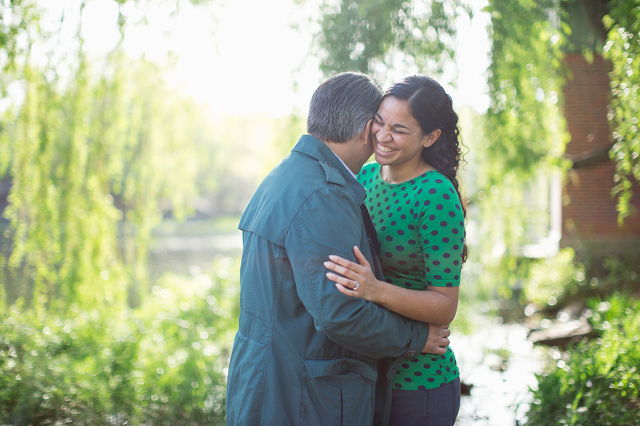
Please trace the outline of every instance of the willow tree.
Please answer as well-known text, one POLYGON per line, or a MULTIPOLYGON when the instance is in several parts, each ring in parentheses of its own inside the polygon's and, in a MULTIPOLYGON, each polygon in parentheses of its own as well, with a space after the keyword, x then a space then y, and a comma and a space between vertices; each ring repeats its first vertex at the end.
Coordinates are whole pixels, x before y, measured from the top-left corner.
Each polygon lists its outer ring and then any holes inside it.
MULTIPOLYGON (((565 40, 562 31, 561 11, 555 1, 507 0, 490 0, 486 10, 491 13, 491 24, 488 30, 491 42, 491 60, 488 76, 490 105, 484 118, 484 137, 478 149, 477 158, 479 162, 478 192, 471 197, 477 203, 480 213, 479 221, 480 239, 486 250, 480 250, 479 259, 485 268, 481 281, 502 284, 501 290, 505 297, 510 297, 512 288, 517 287, 527 272, 528 263, 523 256, 524 246, 544 240, 551 231, 551 219, 547 202, 553 176, 570 165, 563 158, 565 146, 569 139, 562 111, 562 89, 564 82, 561 62, 565 40)), ((559 233, 550 237, 560 239, 559 233)))
POLYGON ((175 215, 180 219, 188 212, 188 201, 196 195, 195 176, 198 170, 199 136, 206 122, 196 103, 179 94, 164 81, 165 67, 146 61, 128 59, 122 48, 127 19, 123 7, 139 1, 118 0, 119 12, 117 23, 122 38, 106 58, 90 59, 84 48, 81 27, 84 2, 79 2, 79 17, 74 50, 57 56, 51 47, 57 36, 56 32, 45 32, 40 25, 43 4, 33 0, 14 0, 0 5, 5 19, 0 22, 0 42, 6 54, 1 58, 3 103, 7 105, 0 118, 0 175, 11 187, 4 216, 10 221, 0 255, 0 270, 5 302, 33 306, 37 309, 67 308, 72 303, 91 306, 101 301, 138 303, 139 284, 144 283, 147 248, 152 227, 162 219, 159 199, 169 200, 175 215), (19 95, 8 96, 11 86, 19 95))
POLYGON ((399 67, 403 69, 441 74, 445 66, 451 62, 454 55, 456 30, 455 19, 462 13, 469 13, 469 8, 460 0, 437 0, 425 1, 387 0, 383 1, 367 0, 359 1, 341 0, 337 2, 323 1, 321 7, 320 29, 314 37, 313 53, 318 55, 321 60, 320 68, 327 75, 345 71, 358 71, 372 75, 379 81, 386 83, 389 79, 388 73, 399 67))

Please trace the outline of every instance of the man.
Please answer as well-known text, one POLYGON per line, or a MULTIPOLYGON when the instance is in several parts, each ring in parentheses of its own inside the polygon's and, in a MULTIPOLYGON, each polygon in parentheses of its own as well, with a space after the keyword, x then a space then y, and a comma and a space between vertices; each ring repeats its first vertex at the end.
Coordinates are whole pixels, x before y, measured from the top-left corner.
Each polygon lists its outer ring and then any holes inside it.
POLYGON ((240 322, 233 348, 228 375, 227 425, 370 425, 374 423, 374 399, 377 424, 385 424, 388 418, 390 389, 388 383, 394 372, 390 367, 390 357, 411 356, 419 351, 441 353, 448 344, 448 331, 421 323, 409 320, 362 299, 345 296, 326 278, 323 264, 331 253, 355 261, 352 248, 357 245, 373 266, 378 277, 382 276, 375 249, 377 242, 366 208, 362 208, 366 192, 354 176, 373 152, 368 130, 382 98, 381 89, 364 74, 344 73, 328 79, 315 92, 311 101, 307 126, 309 135, 303 135, 291 152, 265 179, 255 193, 240 220, 244 246, 241 267, 240 322))

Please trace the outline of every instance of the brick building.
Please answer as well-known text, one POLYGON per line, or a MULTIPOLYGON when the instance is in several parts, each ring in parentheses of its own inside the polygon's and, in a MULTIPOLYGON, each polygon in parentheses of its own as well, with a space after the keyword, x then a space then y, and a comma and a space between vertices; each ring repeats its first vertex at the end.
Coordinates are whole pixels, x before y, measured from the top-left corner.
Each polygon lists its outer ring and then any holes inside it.
POLYGON ((613 144, 607 116, 611 94, 609 74, 611 66, 600 56, 595 54, 592 61, 587 61, 581 51, 584 46, 602 43, 588 26, 581 10, 575 8, 571 11, 576 17, 571 25, 576 29, 573 36, 573 49, 565 54, 566 83, 564 89, 564 114, 571 139, 566 148, 566 155, 574 164, 567 174, 562 191, 562 235, 559 246, 569 246, 595 254, 640 252, 640 188, 636 186, 631 202, 634 207, 631 215, 626 218, 622 227, 618 225, 617 199, 611 192, 614 187, 615 163, 609 157, 609 151, 613 144), (579 20, 585 23, 580 26, 579 20))

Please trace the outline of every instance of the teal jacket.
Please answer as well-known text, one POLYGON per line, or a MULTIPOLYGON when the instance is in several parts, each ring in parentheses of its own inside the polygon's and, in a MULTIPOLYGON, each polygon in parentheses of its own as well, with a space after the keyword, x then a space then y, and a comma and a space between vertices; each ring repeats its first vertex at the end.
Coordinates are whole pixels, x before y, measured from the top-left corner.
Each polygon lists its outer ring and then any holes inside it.
POLYGON ((291 152, 263 181, 253 196, 242 216, 238 227, 243 231, 243 251, 240 275, 241 284, 239 329, 235 339, 229 365, 226 409, 228 425, 369 425, 386 423, 390 403, 389 358, 420 352, 428 337, 428 325, 405 318, 364 300, 343 295, 325 275, 327 271, 323 264, 331 253, 356 261, 352 249, 356 244, 372 264, 372 256, 360 209, 366 192, 326 145, 311 136, 303 135, 291 152), (385 371, 377 374, 383 364, 385 371))

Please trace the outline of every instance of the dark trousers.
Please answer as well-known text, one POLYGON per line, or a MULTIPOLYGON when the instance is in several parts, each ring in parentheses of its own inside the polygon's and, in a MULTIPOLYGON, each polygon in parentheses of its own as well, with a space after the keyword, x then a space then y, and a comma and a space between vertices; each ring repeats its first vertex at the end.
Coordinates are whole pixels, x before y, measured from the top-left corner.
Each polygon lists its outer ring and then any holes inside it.
POLYGON ((459 411, 460 401, 460 378, 443 385, 438 388, 423 390, 402 390, 394 389, 392 395, 392 402, 389 426, 453 426, 459 411))

